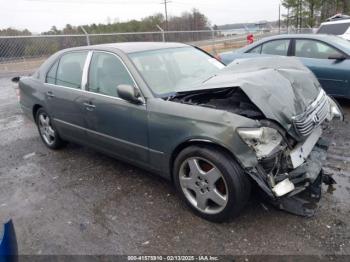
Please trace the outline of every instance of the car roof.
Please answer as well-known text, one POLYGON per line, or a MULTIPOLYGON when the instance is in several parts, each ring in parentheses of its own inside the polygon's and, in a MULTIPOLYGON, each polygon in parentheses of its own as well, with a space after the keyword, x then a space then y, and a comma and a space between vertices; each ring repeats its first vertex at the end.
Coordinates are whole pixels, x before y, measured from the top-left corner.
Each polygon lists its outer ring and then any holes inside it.
POLYGON ((334 35, 320 34, 280 34, 282 35, 278 35, 264 38, 262 40, 266 41, 267 40, 281 39, 292 38, 303 38, 321 40, 328 40, 334 37, 334 35))
POLYGON ((273 40, 288 39, 311 39, 323 41, 328 43, 336 47, 350 55, 350 43, 348 48, 339 44, 335 40, 339 39, 339 37, 334 35, 320 34, 281 34, 283 35, 279 35, 268 37, 262 38, 261 40, 257 41, 250 45, 244 47, 238 50, 244 52, 259 45, 260 44, 273 40))
POLYGON ((350 22, 350 18, 339 18, 337 19, 336 19, 328 21, 321 23, 321 27, 323 25, 333 24, 337 24, 348 23, 350 22))
POLYGON ((155 50, 171 48, 177 48, 186 47, 190 46, 182 43, 170 42, 125 42, 121 43, 115 43, 103 44, 70 48, 65 50, 66 51, 71 51, 84 49, 107 50, 116 49, 121 51, 125 53, 133 53, 138 52, 155 50))

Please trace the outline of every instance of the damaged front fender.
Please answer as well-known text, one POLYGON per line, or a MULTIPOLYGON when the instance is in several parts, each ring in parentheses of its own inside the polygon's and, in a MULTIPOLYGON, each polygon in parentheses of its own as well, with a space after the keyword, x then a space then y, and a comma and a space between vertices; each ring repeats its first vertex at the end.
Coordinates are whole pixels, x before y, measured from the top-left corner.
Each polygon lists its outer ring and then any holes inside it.
MULTIPOLYGON (((259 121, 245 117, 222 110, 215 110, 211 108, 175 102, 167 101, 158 98, 146 101, 149 109, 149 130, 150 137, 149 139, 150 147, 158 151, 163 152, 163 154, 151 154, 150 161, 159 166, 158 163, 170 163, 174 151, 181 145, 190 141, 209 141, 225 148, 233 154, 238 162, 245 168, 256 166, 258 162, 255 151, 242 141, 235 129, 241 127, 260 127, 259 121)), ((168 170, 166 164, 163 169, 168 170)))

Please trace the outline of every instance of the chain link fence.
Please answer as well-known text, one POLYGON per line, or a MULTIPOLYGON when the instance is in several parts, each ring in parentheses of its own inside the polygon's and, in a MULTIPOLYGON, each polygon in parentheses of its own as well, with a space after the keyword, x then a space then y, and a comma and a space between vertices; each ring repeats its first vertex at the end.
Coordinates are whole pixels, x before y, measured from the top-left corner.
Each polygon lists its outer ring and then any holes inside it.
MULTIPOLYGON (((45 35, 23 36, 0 36, 0 76, 18 73, 30 73, 40 66, 40 64, 52 54, 60 50, 67 48, 80 46, 122 42, 140 42, 147 41, 182 42, 197 46, 214 55, 220 52, 231 50, 242 47, 247 44, 247 32, 231 30, 203 30, 201 31, 171 31, 143 32, 92 34, 78 35, 45 35)), ((257 31, 253 33, 255 41, 261 39, 260 38, 281 33, 278 29, 265 30, 257 31)))

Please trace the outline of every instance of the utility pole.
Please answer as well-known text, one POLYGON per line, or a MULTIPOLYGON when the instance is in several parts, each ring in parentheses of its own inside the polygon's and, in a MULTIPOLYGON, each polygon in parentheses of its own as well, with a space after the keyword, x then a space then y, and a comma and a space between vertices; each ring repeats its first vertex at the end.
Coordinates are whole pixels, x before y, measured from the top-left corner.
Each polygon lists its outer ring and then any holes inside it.
POLYGON ((290 8, 288 5, 287 12, 287 32, 289 35, 289 20, 290 8))
POLYGON ((166 24, 165 28, 166 26, 166 31, 168 31, 168 17, 167 8, 167 4, 171 2, 172 1, 166 0, 165 0, 160 4, 164 4, 165 12, 165 16, 166 24))
POLYGON ((279 16, 278 21, 279 31, 279 35, 281 32, 281 6, 279 3, 279 16))
POLYGON ((302 9, 303 5, 302 0, 299 0, 299 33, 301 32, 302 26, 302 18, 303 20, 302 13, 302 9))

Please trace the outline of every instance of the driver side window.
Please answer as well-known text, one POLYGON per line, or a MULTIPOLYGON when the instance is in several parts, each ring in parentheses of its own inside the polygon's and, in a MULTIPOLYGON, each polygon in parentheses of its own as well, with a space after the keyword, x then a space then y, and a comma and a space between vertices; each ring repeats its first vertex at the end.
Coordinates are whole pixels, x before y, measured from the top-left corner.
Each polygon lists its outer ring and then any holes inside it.
POLYGON ((298 57, 312 58, 319 59, 327 59, 331 56, 336 55, 341 55, 341 53, 332 47, 324 43, 318 41, 312 40, 306 40, 298 39, 300 40, 296 40, 295 49, 295 56, 298 57))
POLYGON ((133 81, 131 77, 122 62, 115 55, 107 53, 101 52, 94 52, 91 62, 89 70, 88 81, 88 90, 92 92, 115 97, 118 97, 117 86, 122 84, 129 85, 134 85, 133 81))

